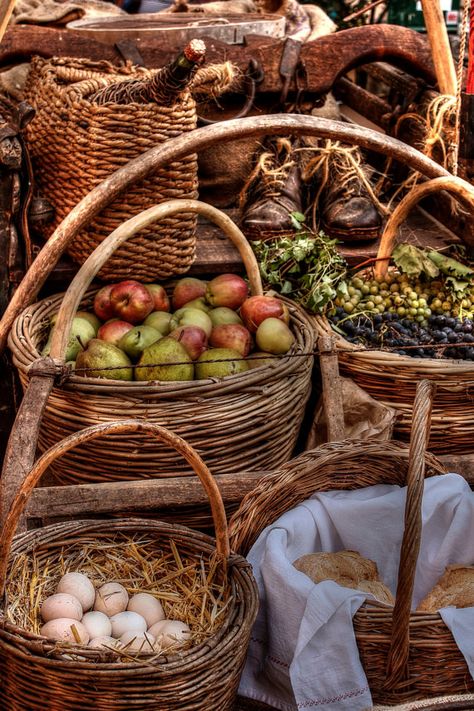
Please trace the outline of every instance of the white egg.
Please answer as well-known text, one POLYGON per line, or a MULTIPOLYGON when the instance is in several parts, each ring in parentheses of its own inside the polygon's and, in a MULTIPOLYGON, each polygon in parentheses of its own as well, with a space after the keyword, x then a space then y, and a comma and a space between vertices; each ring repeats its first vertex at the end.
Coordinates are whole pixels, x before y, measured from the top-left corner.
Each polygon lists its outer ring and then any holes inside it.
POLYGON ((128 631, 133 631, 137 633, 147 632, 147 624, 143 617, 134 612, 129 611, 125 611, 112 616, 110 620, 112 625, 112 636, 118 638, 128 631))
POLYGON ((157 623, 149 630, 150 634, 154 634, 153 629, 156 631, 156 640, 157 644, 161 649, 165 650, 171 647, 176 647, 190 639, 191 634, 190 629, 186 623, 175 620, 165 620, 167 621, 157 623), (156 629, 158 625, 162 625, 157 629, 156 629))
POLYGON ((130 598, 128 605, 127 610, 135 612, 140 615, 145 619, 148 628, 157 622, 165 619, 165 615, 161 604, 157 598, 150 594, 146 593, 137 593, 130 598))
POLYGON ((53 619, 41 627, 40 634, 43 636, 56 641, 64 641, 73 644, 79 644, 86 645, 89 641, 89 635, 86 629, 82 623, 74 619, 68 618, 53 619), (73 626, 78 637, 76 638, 74 633, 73 626))
POLYGON ((94 610, 99 611, 111 617, 126 610, 127 608, 129 597, 127 591, 121 584, 115 582, 111 582, 105 584, 98 589, 95 597, 94 610))
POLYGON ((82 620, 83 625, 85 626, 91 639, 107 636, 111 637, 112 626, 109 618, 103 613, 96 611, 92 611, 85 614, 82 620))
POLYGON ((133 631, 126 631, 120 638, 120 644, 127 649, 125 651, 140 652, 153 652, 154 650, 155 637, 148 632, 140 633, 133 631))
POLYGON ((56 591, 58 593, 67 593, 72 595, 80 601, 84 612, 92 608, 95 598, 95 589, 91 581, 86 575, 79 573, 72 572, 64 575, 59 582, 56 591))
POLYGON ((88 646, 91 648, 102 649, 106 650, 112 648, 114 648, 117 644, 117 640, 110 636, 104 636, 100 636, 90 640, 88 646))
POLYGON ((160 635, 162 627, 170 621, 166 619, 163 620, 159 621, 154 624, 150 627, 149 626, 148 632, 154 636, 157 637, 160 635))
POLYGON ((78 599, 72 595, 64 593, 57 593, 47 598, 42 604, 40 613, 44 622, 61 618, 65 618, 74 619, 80 621, 83 615, 82 605, 78 599))

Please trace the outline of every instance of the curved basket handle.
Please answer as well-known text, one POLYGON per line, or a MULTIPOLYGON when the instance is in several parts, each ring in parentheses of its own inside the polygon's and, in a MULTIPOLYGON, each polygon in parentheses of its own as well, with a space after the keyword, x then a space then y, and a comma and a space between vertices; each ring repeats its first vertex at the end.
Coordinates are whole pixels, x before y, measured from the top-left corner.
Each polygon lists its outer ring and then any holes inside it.
POLYGON ((385 687, 390 689, 406 676, 409 653, 409 625, 416 568, 420 545, 422 526, 422 503, 425 469, 425 456, 429 439, 433 399, 436 387, 434 381, 424 380, 418 384, 414 403, 409 455, 409 466, 407 476, 407 495, 405 509, 405 525, 401 548, 396 597, 392 620, 392 632, 387 664, 385 687))
POLYGON ((458 198, 469 203, 474 211, 474 188, 469 183, 454 176, 448 177, 439 177, 425 182, 412 189, 397 206, 388 220, 383 232, 378 250, 374 272, 376 277, 383 278, 387 272, 394 247, 397 234, 399 228, 413 207, 422 199, 431 193, 443 190, 456 194, 458 198))
POLYGON ((222 498, 218 487, 208 468, 195 450, 181 437, 159 425, 135 420, 125 420, 91 426, 70 435, 53 446, 39 458, 25 478, 12 504, 3 528, 0 543, 0 597, 4 594, 9 556, 12 542, 20 519, 31 493, 50 464, 61 456, 79 445, 104 436, 137 432, 145 432, 171 447, 185 458, 199 478, 208 496, 215 528, 217 553, 226 561, 229 557, 230 549, 226 515, 222 498))
POLYGON ((139 231, 153 223, 181 212, 192 212, 203 216, 218 225, 237 248, 244 263, 249 280, 252 294, 261 295, 263 291, 258 264, 254 254, 244 235, 231 219, 224 213, 211 205, 195 200, 179 199, 168 201, 152 207, 127 220, 111 233, 92 253, 81 267, 68 288, 60 308, 51 344, 51 358, 64 362, 67 344, 73 317, 87 288, 101 268, 118 247, 133 236, 139 231))

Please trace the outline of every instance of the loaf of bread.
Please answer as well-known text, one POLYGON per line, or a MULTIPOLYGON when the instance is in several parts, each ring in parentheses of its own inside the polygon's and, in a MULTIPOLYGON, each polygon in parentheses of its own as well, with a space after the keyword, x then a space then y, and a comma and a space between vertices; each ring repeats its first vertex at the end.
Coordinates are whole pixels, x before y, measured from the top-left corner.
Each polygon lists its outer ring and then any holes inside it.
POLYGON ((389 589, 380 581, 376 563, 361 556, 356 551, 342 551, 335 553, 315 553, 302 556, 293 563, 294 567, 307 575, 316 583, 326 580, 332 580, 342 586, 373 594, 376 599, 382 602, 393 605, 394 599, 389 589))
POLYGON ((459 608, 469 607, 474 606, 474 566, 456 565, 451 565, 446 568, 445 572, 435 586, 421 602, 416 611, 425 612, 435 612, 444 607, 453 606, 459 608))

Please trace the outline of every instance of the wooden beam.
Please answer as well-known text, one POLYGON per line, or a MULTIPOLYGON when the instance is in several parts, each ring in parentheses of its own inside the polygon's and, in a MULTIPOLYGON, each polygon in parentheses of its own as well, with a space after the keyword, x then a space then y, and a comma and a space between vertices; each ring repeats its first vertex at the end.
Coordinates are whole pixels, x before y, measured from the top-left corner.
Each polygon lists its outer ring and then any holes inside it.
MULTIPOLYGON (((123 483, 113 483, 72 485, 53 487, 40 487, 34 490, 26 509, 26 518, 58 518, 79 516, 84 513, 95 514, 141 511, 156 509, 207 505, 208 498, 198 478, 191 476, 184 476, 152 480, 148 479, 123 483)), ((215 478, 225 504, 240 502, 244 495, 253 489, 261 478, 268 473, 259 471, 220 475, 215 478)))
POLYGON ((421 0, 424 19, 428 37, 431 47, 433 61, 438 82, 439 89, 442 94, 452 95, 456 95, 457 81, 455 68, 443 13, 441 10, 440 0, 421 0))

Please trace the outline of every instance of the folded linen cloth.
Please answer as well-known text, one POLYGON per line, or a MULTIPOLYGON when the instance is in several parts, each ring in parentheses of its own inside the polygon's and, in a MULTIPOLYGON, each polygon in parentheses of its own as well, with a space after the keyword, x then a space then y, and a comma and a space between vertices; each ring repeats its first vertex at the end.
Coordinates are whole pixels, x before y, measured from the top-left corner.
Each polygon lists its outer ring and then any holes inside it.
MULTIPOLYGON (((302 555, 317 551, 335 552, 346 549, 354 550, 377 563, 381 579, 395 595, 401 542, 403 536, 406 489, 396 486, 379 485, 357 490, 320 493, 286 513, 262 532, 248 555, 259 587, 260 606, 239 691, 241 695, 285 711, 304 709, 362 711, 373 704, 360 659, 351 618, 369 595, 344 588, 329 580, 315 585, 305 574, 295 570, 292 563, 302 555)), ((422 506, 423 528, 419 560, 415 580, 413 610, 432 587, 450 563, 474 563, 474 496, 465 480, 455 474, 426 479, 422 506)), ((461 622, 455 622, 461 644, 470 643, 461 622)), ((459 621, 465 610, 453 610, 449 617, 459 621)))

